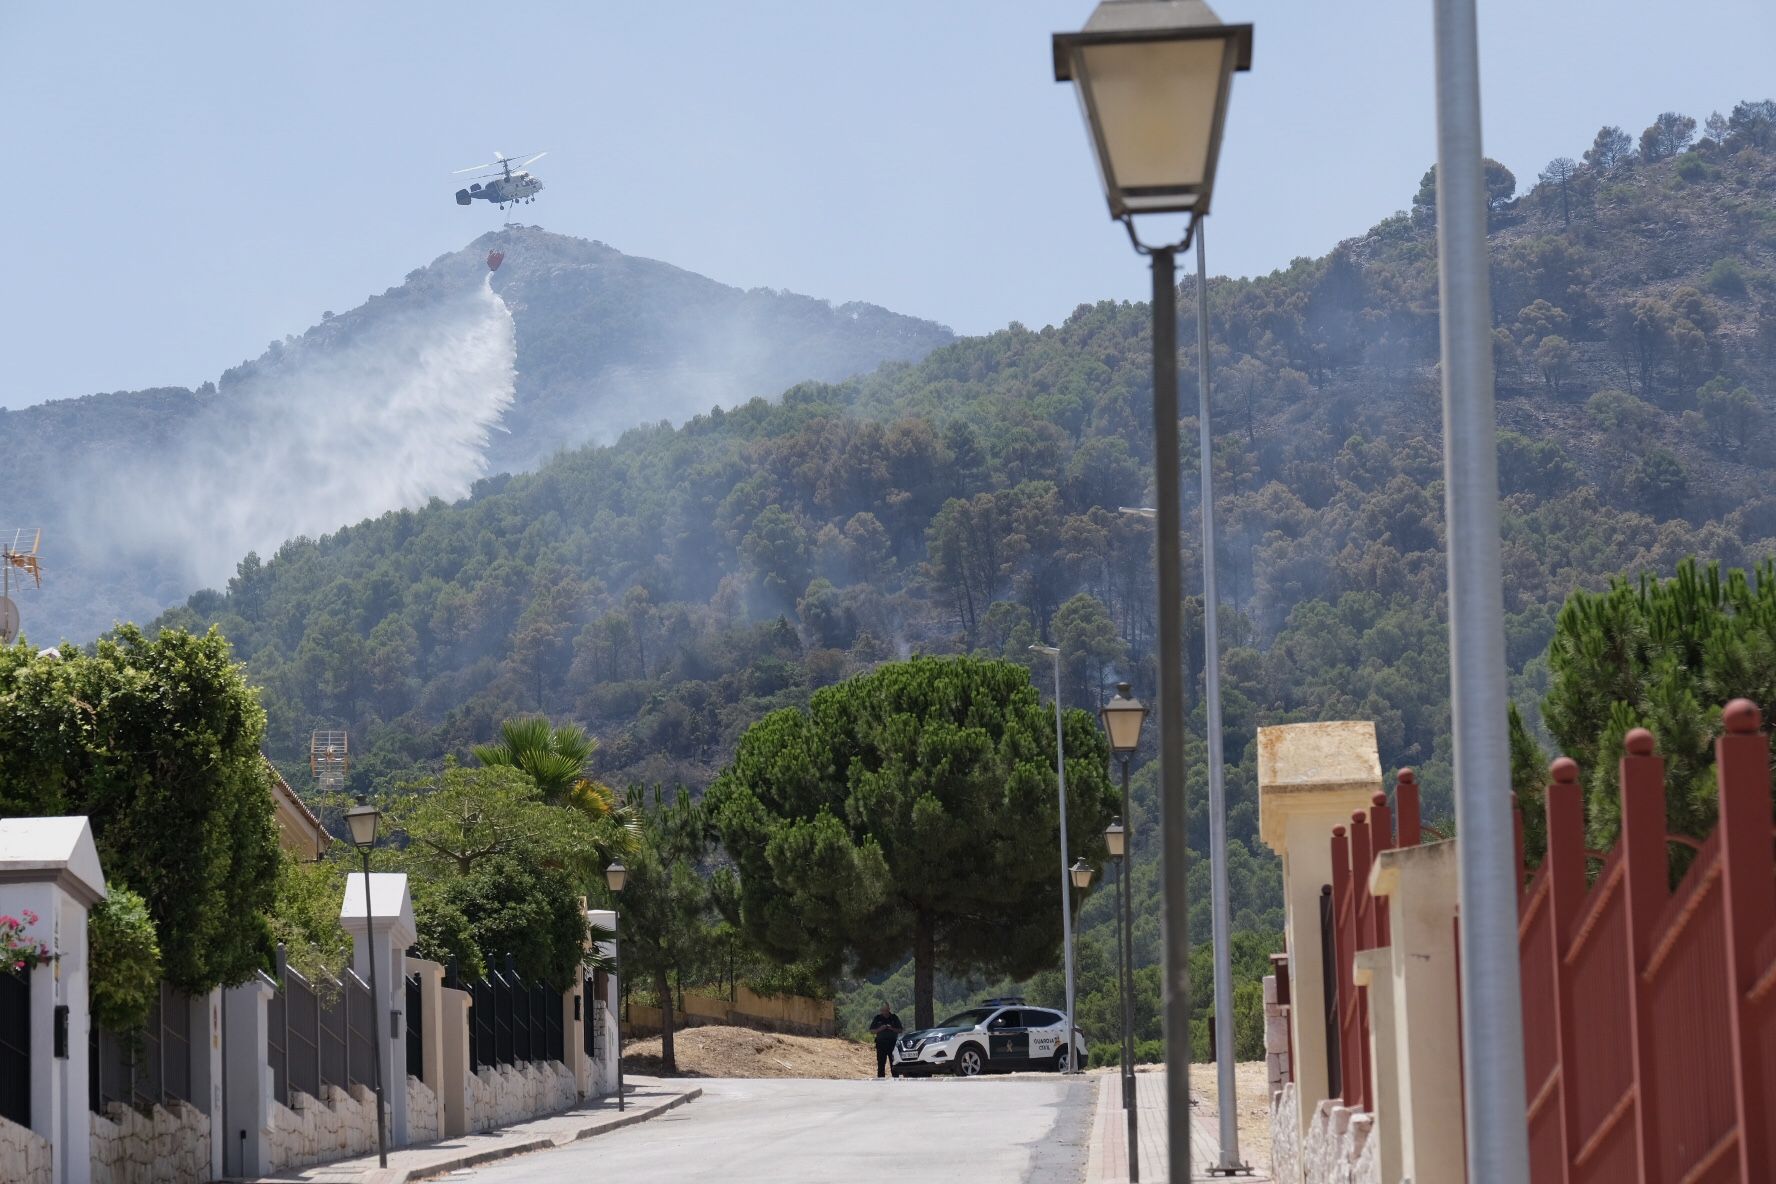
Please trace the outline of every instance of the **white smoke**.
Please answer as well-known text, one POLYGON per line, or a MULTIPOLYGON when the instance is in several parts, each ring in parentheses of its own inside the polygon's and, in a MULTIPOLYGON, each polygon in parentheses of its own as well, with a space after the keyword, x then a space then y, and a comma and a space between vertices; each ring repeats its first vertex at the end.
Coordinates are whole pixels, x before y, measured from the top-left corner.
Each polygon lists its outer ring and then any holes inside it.
POLYGON ((462 497, 487 470, 487 441, 514 395, 516 342, 512 316, 485 276, 481 284, 412 301, 411 307, 383 307, 357 325, 333 322, 323 340, 300 339, 246 370, 181 435, 173 453, 140 453, 124 467, 83 482, 91 500, 85 516, 123 552, 155 556, 158 567, 182 569, 193 582, 219 586, 249 550, 267 557, 291 537, 314 537, 387 511, 462 497))

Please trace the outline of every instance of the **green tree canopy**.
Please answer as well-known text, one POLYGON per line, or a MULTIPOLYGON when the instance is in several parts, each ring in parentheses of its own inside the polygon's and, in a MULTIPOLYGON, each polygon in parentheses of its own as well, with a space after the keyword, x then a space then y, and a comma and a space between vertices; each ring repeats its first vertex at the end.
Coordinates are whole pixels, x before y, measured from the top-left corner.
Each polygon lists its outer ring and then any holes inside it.
MULTIPOLYGON (((933 974, 940 964, 949 971, 1024 976, 1054 962, 1061 930, 1055 895, 1059 853, 1052 722, 1023 667, 1005 661, 921 657, 889 664, 813 694, 808 710, 780 710, 751 727, 708 795, 714 822, 741 875, 741 919, 753 940, 783 958, 878 971, 913 953, 916 1023, 933 1022, 933 974)), ((1093 861, 1101 857, 1101 833, 1116 808, 1101 731, 1088 713, 1073 710, 1066 717, 1069 825, 1075 852, 1093 861)))
POLYGON ((578 902, 613 857, 627 854, 632 835, 612 818, 594 818, 576 806, 546 803, 532 778, 514 767, 465 768, 448 761, 440 774, 424 783, 406 785, 381 799, 394 843, 383 858, 386 865, 410 874, 421 947, 429 956, 454 960, 468 974, 503 965, 510 954, 523 975, 561 986, 571 981, 573 968, 583 961, 586 927, 578 902))
POLYGON ((1636 726, 1650 728, 1666 761, 1667 827, 1675 833, 1706 838, 1717 812, 1713 746, 1725 703, 1744 696, 1769 711, 1776 706, 1776 566, 1767 561, 1752 574, 1684 560, 1670 580, 1642 579, 1636 586, 1618 578, 1602 593, 1575 591, 1561 611, 1549 652, 1550 686, 1543 707, 1544 721, 1561 751, 1577 760, 1587 780, 1588 816, 1593 846, 1608 847, 1620 828, 1616 770, 1624 735, 1636 726))
POLYGON ((201 636, 170 628, 151 640, 129 624, 85 652, 69 648, 56 658, 20 643, 0 651, 0 816, 88 815, 107 878, 140 894, 155 925, 165 977, 191 994, 246 980, 267 959, 278 855, 269 769, 260 752, 266 717, 222 635, 214 629, 201 636))
POLYGON ((650 806, 638 788, 629 794, 629 808, 640 821, 638 840, 625 861, 628 879, 618 902, 621 964, 630 981, 651 982, 662 1009, 662 1070, 675 1074, 673 984, 682 985, 687 974, 699 969, 719 940, 714 893, 723 883, 703 875, 700 866, 709 850, 708 817, 704 806, 681 789, 671 803, 663 801, 658 789, 650 806))

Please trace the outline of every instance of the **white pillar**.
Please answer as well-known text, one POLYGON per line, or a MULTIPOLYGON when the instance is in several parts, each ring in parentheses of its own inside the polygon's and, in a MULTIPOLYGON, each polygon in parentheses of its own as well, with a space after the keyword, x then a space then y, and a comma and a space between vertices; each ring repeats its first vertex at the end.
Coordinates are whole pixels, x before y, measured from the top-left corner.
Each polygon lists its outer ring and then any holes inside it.
POLYGON ((415 941, 417 936, 405 873, 370 873, 369 878, 369 912, 367 916, 365 875, 361 872, 348 875, 339 921, 354 943, 352 969, 368 984, 371 979, 371 959, 375 960, 376 985, 383 998, 374 1000, 381 1032, 381 1076, 385 1103, 389 1112, 389 1144, 391 1148, 408 1144, 405 1023, 397 1030, 393 1017, 399 1013, 405 1020, 405 949, 415 941))
MULTIPOLYGON (((620 992, 618 974, 606 976, 606 990, 602 999, 594 1000, 589 993, 586 1006, 590 1010, 596 1001, 604 1004, 603 1030, 597 1034, 600 1055, 590 1067, 590 1080, 587 1092, 592 1096, 609 1096, 617 1091, 616 1053, 620 1036, 619 1010, 620 992)), ((587 912, 588 924, 620 936, 618 913, 612 910, 591 909, 587 912)), ((612 955, 613 942, 599 942, 598 948, 601 955, 608 958, 612 955)), ((595 1015, 589 1011, 585 1022, 594 1023, 595 1015)))
POLYGON ((190 1061, 192 1096, 208 1118, 211 1132, 209 1170, 211 1178, 222 1178, 223 1171, 224 1096, 222 1078, 222 990, 216 987, 205 994, 189 998, 189 1017, 191 1034, 190 1061))
POLYGON ((1373 1069, 1374 1096, 1371 1113, 1375 1119, 1369 1139, 1380 1139, 1378 1159, 1382 1180, 1394 1181, 1402 1179, 1399 1095, 1400 1087, 1396 1021, 1397 1003, 1391 969, 1392 952, 1389 946, 1356 951, 1352 978, 1357 987, 1366 988, 1370 1017, 1370 1058, 1373 1069))
POLYGON ((223 992, 223 1071, 227 1085, 222 1112, 222 1121, 213 1141, 220 1145, 223 1167, 220 1176, 251 1179, 268 1175, 277 1167, 268 1160, 269 1113, 275 1097, 273 1073, 269 1063, 269 1003, 276 990, 274 983, 261 973, 246 983, 223 992))
POLYGON ((1402 1173, 1413 1180, 1461 1183, 1466 1177, 1456 945, 1453 926, 1458 898, 1457 840, 1384 851, 1378 854, 1370 873, 1370 892, 1389 901, 1391 991, 1394 1007, 1394 1042, 1398 1066, 1398 1126, 1402 1173))
POLYGON ((1300 1117, 1299 1145, 1303 1148, 1319 1101, 1326 1097, 1329 1078, 1319 911, 1322 886, 1332 882, 1330 848, 1332 827, 1349 824, 1353 812, 1367 809, 1382 783, 1373 722, 1341 721, 1258 728, 1258 768, 1261 836, 1283 859, 1286 943, 1289 960, 1293 1062, 1300 1117))
POLYGON ((443 1132, 446 1138, 456 1138, 468 1133, 473 1115, 469 1112, 467 1086, 470 1070, 468 1013, 470 1008, 469 992, 444 986, 440 991, 441 1094, 444 1112, 443 1132))
POLYGON ((32 1132, 51 1143, 55 1184, 90 1184, 91 1172, 88 1041, 89 1034, 87 911, 106 897, 105 883, 88 821, 84 816, 0 819, 0 911, 20 916, 27 909, 39 918, 25 933, 50 947, 55 959, 32 972, 30 1003, 32 1132), (62 1055, 56 1056, 57 1011, 66 1007, 65 1041, 62 1055))

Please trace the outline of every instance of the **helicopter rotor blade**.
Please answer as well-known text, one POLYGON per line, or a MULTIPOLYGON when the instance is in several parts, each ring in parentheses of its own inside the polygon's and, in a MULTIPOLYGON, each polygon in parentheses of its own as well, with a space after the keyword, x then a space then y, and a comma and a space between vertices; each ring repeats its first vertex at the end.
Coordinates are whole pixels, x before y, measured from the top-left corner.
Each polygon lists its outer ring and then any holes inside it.
POLYGON ((479 165, 453 171, 451 175, 455 175, 489 169, 496 166, 489 164, 477 164, 479 165))
POLYGON ((535 161, 548 154, 548 149, 534 155, 520 162, 517 162, 517 167, 526 167, 535 161))

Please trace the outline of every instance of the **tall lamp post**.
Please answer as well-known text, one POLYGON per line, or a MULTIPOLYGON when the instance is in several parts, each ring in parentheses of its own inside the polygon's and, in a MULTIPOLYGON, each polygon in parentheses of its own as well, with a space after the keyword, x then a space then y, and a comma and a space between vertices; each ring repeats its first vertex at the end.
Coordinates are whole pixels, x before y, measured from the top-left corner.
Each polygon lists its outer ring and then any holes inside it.
POLYGON ((374 918, 370 882, 370 855, 378 837, 380 811, 360 794, 356 805, 347 810, 345 815, 353 845, 362 856, 365 902, 365 931, 366 957, 370 970, 372 1037, 372 1069, 376 1100, 379 1167, 387 1168, 387 1138, 382 1061, 381 1012, 384 1001, 378 986, 377 955, 373 935, 374 918))
MULTIPOLYGON (((1068 1064, 1071 1071, 1076 1073, 1082 1071, 1083 1059, 1079 1057, 1077 1046, 1079 1041, 1077 1021, 1070 1004, 1068 1019, 1069 1029, 1068 1064)), ((1089 888, 1094 872, 1092 867, 1081 857, 1070 867, 1069 872, 1073 887, 1081 894, 1089 888)))
MULTIPOLYGON (((1061 650, 1057 647, 1030 645, 1029 650, 1052 658, 1054 677, 1054 704, 1057 753, 1056 764, 1059 798, 1059 829, 1065 996, 1066 1008, 1070 1030, 1076 1031, 1075 963, 1071 900, 1069 884, 1069 868, 1065 857, 1069 850, 1066 789, 1064 758, 1063 710, 1061 699, 1061 650)), ((1067 1055, 1067 1073, 1077 1073, 1079 1069, 1070 1043, 1067 1055)))
POLYGON ((1151 257, 1153 274, 1155 475, 1157 506, 1158 635, 1164 1031, 1170 1177, 1179 1184, 1190 1180, 1189 1129, 1190 1006, 1186 900, 1188 832, 1183 796, 1184 749, 1181 544, 1175 252, 1189 245, 1198 220, 1209 211, 1233 73, 1251 68, 1252 25, 1223 25, 1204 0, 1101 0, 1080 32, 1055 34, 1051 42, 1056 81, 1075 83, 1112 218, 1122 221, 1136 250, 1151 257), (1156 246, 1142 242, 1134 219, 1148 214, 1184 214, 1189 218, 1182 241, 1156 246))
POLYGON ((1122 921, 1123 880, 1127 870, 1121 866, 1126 848, 1126 833, 1122 820, 1119 816, 1105 829, 1105 840, 1110 862, 1118 867, 1115 901, 1116 962, 1119 1004, 1122 1016, 1119 1034, 1119 1081, 1124 1109, 1129 1111, 1133 1107, 1130 1007, 1129 985, 1125 974, 1124 937, 1122 921))
POLYGON ((1478 1181, 1528 1179, 1529 1168, 1514 825, 1505 787, 1510 777, 1497 468, 1495 399, 1475 0, 1436 0, 1434 27, 1437 99, 1437 219, 1453 748, 1461 914, 1460 943, 1466 1130, 1486 1134, 1467 1141, 1467 1178, 1478 1181))
MULTIPOLYGON (((1138 1180, 1137 1101, 1134 1085, 1132 1017, 1133 974, 1132 957, 1132 858, 1124 857, 1119 878, 1123 968, 1123 993, 1124 1097, 1127 1119, 1128 1153, 1131 1182, 1138 1180)), ((1121 766, 1123 820, 1132 825, 1130 791, 1130 760, 1139 743, 1148 708, 1132 696, 1130 683, 1118 683, 1116 696, 1102 708, 1100 713, 1112 753, 1119 759, 1121 766)), ((1115 854, 1129 856, 1126 831, 1120 831, 1112 841, 1109 831, 1105 837, 1123 849, 1115 854)), ((1183 1030, 1187 1041, 1189 1030, 1187 1026, 1183 1030)))
MULTIPOLYGON (((619 1010, 616 1026, 615 1059, 617 1074, 617 1094, 619 1111, 625 1110, 622 1056, 621 1014, 619 1010)), ((627 869, 618 859, 608 866, 605 872, 607 886, 614 896, 620 896, 626 884, 627 869)), ((619 912, 618 919, 619 924, 612 932, 612 959, 613 975, 617 980, 620 1004, 621 998, 621 982, 619 940, 621 917, 619 912)))

